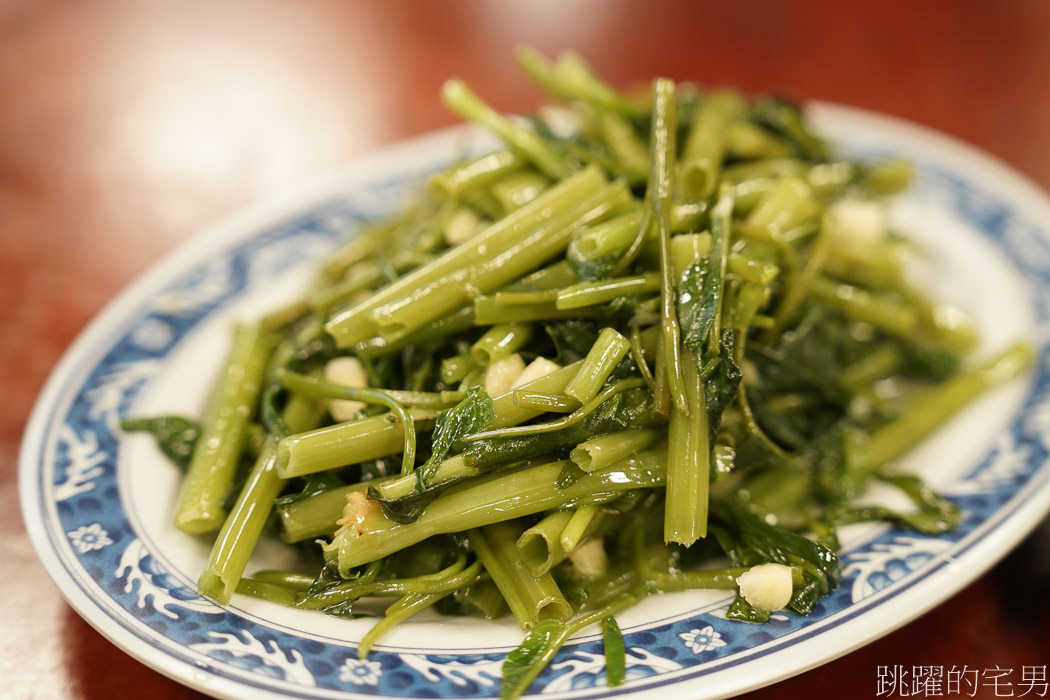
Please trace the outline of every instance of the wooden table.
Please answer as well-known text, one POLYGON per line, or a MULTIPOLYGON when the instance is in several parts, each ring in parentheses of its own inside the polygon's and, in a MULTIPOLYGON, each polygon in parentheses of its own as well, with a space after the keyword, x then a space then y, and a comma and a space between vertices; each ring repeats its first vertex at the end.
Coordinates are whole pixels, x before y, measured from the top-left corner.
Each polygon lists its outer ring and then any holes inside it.
MULTIPOLYGON (((19 698, 184 698, 198 696, 128 657, 71 612, 39 565, 24 530, 16 496, 16 457, 24 421, 48 372, 80 329, 130 280, 203 227, 377 146, 456 121, 438 102, 443 78, 457 73, 500 110, 528 110, 539 96, 514 67, 512 47, 527 41, 548 54, 572 47, 617 86, 648 80, 657 74, 846 103, 899 115, 975 143, 1050 189, 1050 4, 1042 0, 991 2, 958 0, 765 3, 542 0, 515 2, 208 2, 150 3, 89 1, 68 3, 10 0, 0 6, 0 342, 0 552, 5 582, 0 623, 0 695, 19 698)), ((925 664, 1012 668, 1049 663, 1050 529, 1046 524, 1017 554, 932 612, 876 643, 751 697, 816 696, 847 698, 874 697, 877 666, 925 664)))

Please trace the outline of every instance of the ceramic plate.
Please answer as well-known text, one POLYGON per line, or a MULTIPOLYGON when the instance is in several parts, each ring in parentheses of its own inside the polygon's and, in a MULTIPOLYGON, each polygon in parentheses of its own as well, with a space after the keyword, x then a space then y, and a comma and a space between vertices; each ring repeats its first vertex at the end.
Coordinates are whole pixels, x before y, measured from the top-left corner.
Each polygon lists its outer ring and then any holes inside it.
MULTIPOLYGON (((103 634, 142 662, 194 688, 219 697, 488 697, 498 694, 501 662, 523 636, 512 619, 494 622, 421 615, 398 627, 364 660, 357 660, 355 645, 372 622, 340 620, 237 596, 226 609, 198 597, 194 587, 210 545, 169 527, 178 477, 145 436, 123 437, 117 428, 121 416, 176 412, 199 416, 227 348, 230 324, 295 298, 319 259, 363 222, 395 212, 426 176, 468 149, 483 148, 476 133, 460 128, 425 137, 375 155, 296 198, 252 212, 198 238, 142 277, 101 314, 64 357, 41 395, 25 435, 20 468, 22 504, 30 534, 48 570, 73 607, 103 634)), ((893 221, 930 253, 922 277, 938 296, 955 302, 977 319, 986 354, 1024 337, 1040 348, 1040 360, 1027 376, 990 394, 909 455, 908 464, 966 510, 959 529, 938 538, 880 526, 855 526, 844 532, 842 583, 806 617, 778 613, 763 627, 727 621, 727 595, 690 591, 649 598, 619 617, 627 648, 628 682, 614 690, 605 687, 600 637, 590 630, 569 642, 531 688, 551 698, 635 697, 723 697, 767 684, 837 657, 898 627, 951 596, 998 560, 1036 524, 1050 507, 1050 367, 1043 351, 1050 325, 1050 203, 1037 189, 1006 167, 966 146, 913 125, 846 108, 818 105, 811 110, 819 129, 849 155, 865 158, 904 156, 919 166, 917 186, 892 206, 893 221)), ((289 552, 271 542, 258 550, 249 570, 288 563, 289 552)))

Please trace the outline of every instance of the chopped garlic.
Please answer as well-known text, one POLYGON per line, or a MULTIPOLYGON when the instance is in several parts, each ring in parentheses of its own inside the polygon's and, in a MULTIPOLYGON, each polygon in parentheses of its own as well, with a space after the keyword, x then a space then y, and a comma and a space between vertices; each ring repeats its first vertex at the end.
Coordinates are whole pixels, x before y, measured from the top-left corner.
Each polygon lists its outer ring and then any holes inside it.
POLYGON ((541 378, 548 375, 561 368, 561 365, 543 357, 536 357, 518 376, 510 386, 510 389, 514 389, 541 378))
POLYGON ((569 139, 575 136, 580 132, 582 125, 581 117, 571 110, 559 107, 545 105, 538 108, 538 112, 545 126, 558 137, 564 139, 569 139))
POLYGON ((569 558, 572 564, 575 576, 581 579, 591 579, 604 575, 608 567, 608 558, 601 538, 594 538, 582 544, 569 554, 569 558))
POLYGON ((753 607, 759 610, 770 612, 784 608, 790 601, 793 593, 792 574, 791 567, 774 563, 767 563, 752 567, 736 579, 742 597, 753 607))
POLYGON ((381 506, 379 502, 368 498, 364 493, 357 491, 346 493, 346 504, 343 509, 342 517, 336 523, 339 527, 334 535, 339 536, 348 530, 352 530, 352 534, 361 535, 367 531, 367 520, 372 516, 381 513, 381 506))
POLYGON ((879 243, 884 239, 886 228, 886 214, 885 207, 881 202, 849 198, 838 201, 831 205, 826 212, 824 222, 827 229, 834 236, 845 242, 868 243, 879 243))
POLYGON ((524 361, 517 352, 507 357, 497 361, 489 366, 485 374, 484 385, 486 391, 491 398, 505 393, 511 389, 517 379, 526 369, 524 361))
MULTIPOLYGON (((367 374, 362 363, 355 357, 345 356, 334 358, 327 363, 324 370, 324 376, 327 381, 344 386, 356 388, 368 388, 367 374)), ((363 402, 351 400, 333 400, 328 401, 329 412, 334 420, 338 422, 353 420, 362 409, 367 405, 363 402)))
POLYGON ((457 245, 470 239, 484 228, 481 218, 471 209, 464 207, 459 207, 449 219, 444 230, 444 239, 449 246, 457 245))

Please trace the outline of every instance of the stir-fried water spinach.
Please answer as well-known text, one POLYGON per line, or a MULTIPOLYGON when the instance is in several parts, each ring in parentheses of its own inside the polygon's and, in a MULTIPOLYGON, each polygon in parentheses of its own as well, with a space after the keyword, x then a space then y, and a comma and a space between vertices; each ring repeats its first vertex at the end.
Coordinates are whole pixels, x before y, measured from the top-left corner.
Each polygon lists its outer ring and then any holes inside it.
POLYGON ((423 610, 488 617, 512 614, 528 634, 504 664, 503 697, 519 697, 572 633, 601 624, 611 686, 624 682, 624 644, 614 616, 644 597, 666 591, 720 589, 737 593, 727 617, 758 624, 779 608, 803 615, 838 582, 837 529, 873 519, 934 534, 954 528, 960 511, 917 478, 894 469, 895 461, 969 402, 1026 369, 1033 353, 1019 343, 990 358, 971 358, 977 335, 962 314, 931 299, 904 274, 910 243, 886 223, 885 199, 909 185, 911 169, 903 162, 862 163, 838 159, 791 102, 657 79, 646 92, 617 93, 571 54, 552 61, 525 49, 519 62, 562 108, 519 119, 494 112, 458 80, 447 82, 443 95, 450 109, 496 133, 506 146, 431 176, 417 202, 398 217, 366 226, 325 261, 305 298, 237 331, 211 409, 198 426, 184 419, 130 420, 125 429, 153 431, 164 453, 187 469, 174 523, 189 534, 218 533, 200 592, 224 605, 235 592, 346 618, 369 613, 368 599, 396 597, 358 648, 362 657, 391 627, 423 610), (244 573, 254 546, 267 528, 317 554, 317 575, 275 571, 244 573), (897 488, 915 505, 903 512, 859 501, 873 482, 897 488))

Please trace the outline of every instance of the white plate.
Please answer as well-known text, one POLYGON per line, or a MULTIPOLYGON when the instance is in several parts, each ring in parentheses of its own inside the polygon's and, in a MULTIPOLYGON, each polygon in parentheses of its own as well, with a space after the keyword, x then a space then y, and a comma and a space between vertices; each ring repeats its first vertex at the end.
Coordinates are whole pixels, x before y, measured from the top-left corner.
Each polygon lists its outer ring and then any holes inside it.
MULTIPOLYGON (((195 585, 209 545, 169 528, 177 476, 144 436, 120 437, 119 416, 180 412, 199 416, 225 351, 230 323, 294 298, 318 259, 359 222, 394 212, 425 175, 447 162, 478 136, 461 129, 438 133, 379 153, 297 198, 251 212, 193 241, 142 277, 101 314, 64 357, 38 401, 24 439, 20 468, 22 503, 29 531, 46 568, 75 609, 112 641, 143 662, 189 686, 220 697, 484 697, 497 695, 501 661, 523 636, 512 621, 486 622, 422 615, 396 628, 365 661, 357 661, 355 645, 372 622, 339 620, 237 596, 226 610, 196 596, 195 585)), ((986 397, 909 456, 910 465, 962 506, 967 514, 956 532, 936 538, 879 526, 856 526, 845 533, 841 584, 806 617, 778 614, 764 627, 725 620, 727 595, 689 592, 650 598, 620 617, 628 652, 628 683, 612 691, 604 686, 600 639, 592 632, 570 641, 532 687, 555 698, 586 698, 609 695, 721 697, 761 686, 835 658, 900 626, 951 596, 998 560, 1040 520, 1050 505, 1050 378, 1044 349, 1050 324, 1050 203, 1039 191, 1008 168, 967 146, 913 125, 847 108, 819 105, 810 110, 820 130, 850 154, 866 157, 901 155, 918 164, 918 185, 892 208, 897 225, 932 251, 928 284, 975 316, 987 352, 1024 337, 1041 349, 1033 372, 986 397)), ((280 545, 261 546, 252 565, 277 565, 289 555, 280 545)))

